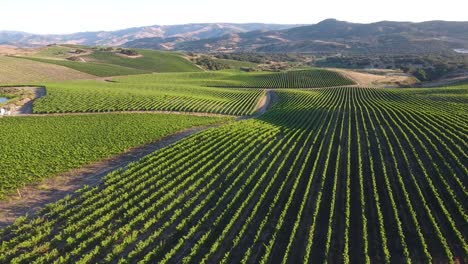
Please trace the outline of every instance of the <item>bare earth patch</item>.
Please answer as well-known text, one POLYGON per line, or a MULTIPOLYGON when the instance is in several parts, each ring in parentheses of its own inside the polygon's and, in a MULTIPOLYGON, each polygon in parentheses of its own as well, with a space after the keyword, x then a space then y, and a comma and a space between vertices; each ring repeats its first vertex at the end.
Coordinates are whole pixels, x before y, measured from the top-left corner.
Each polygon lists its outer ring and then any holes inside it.
POLYGON ((34 61, 25 59, 2 56, 0 54, 0 85, 4 85, 35 84, 39 84, 43 82, 85 79, 93 79, 95 76, 88 74, 62 66, 34 61))
POLYGON ((19 48, 14 46, 8 45, 0 45, 0 55, 11 55, 9 56, 19 55, 24 56, 33 54, 39 51, 38 50, 37 48, 19 48))
POLYGON ((370 72, 344 69, 329 69, 344 75, 349 78, 355 82, 359 86, 395 87, 399 87, 404 86, 413 85, 418 82, 414 77, 393 71, 385 70, 374 70, 370 72))

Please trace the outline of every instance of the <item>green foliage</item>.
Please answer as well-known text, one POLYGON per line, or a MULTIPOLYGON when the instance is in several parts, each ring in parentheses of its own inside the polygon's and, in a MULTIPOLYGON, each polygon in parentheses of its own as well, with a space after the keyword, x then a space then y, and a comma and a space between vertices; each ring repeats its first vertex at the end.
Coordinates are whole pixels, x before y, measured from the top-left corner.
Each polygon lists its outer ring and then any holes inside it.
POLYGON ((217 70, 230 69, 230 66, 224 63, 222 63, 217 60, 213 59, 208 56, 202 56, 198 58, 196 58, 194 59, 194 63, 205 69, 215 71, 217 70))
POLYGON ((389 55, 359 56, 347 55, 345 56, 331 56, 320 59, 314 62, 314 65, 322 67, 356 68, 368 68, 391 69, 400 69, 406 73, 412 74, 421 81, 430 81, 438 79, 444 75, 459 69, 468 69, 468 56, 462 55, 453 56, 451 55, 389 55))
POLYGON ((47 96, 39 99, 34 103, 34 111, 38 113, 83 112, 124 111, 140 110, 149 111, 154 110, 192 112, 200 112, 235 115, 250 115, 256 110, 256 104, 264 92, 259 89, 248 90, 244 89, 232 89, 203 87, 212 78, 219 78, 230 75, 223 73, 216 74, 202 73, 167 73, 165 74, 156 74, 115 78, 113 82, 83 81, 47 84, 47 96))
POLYGON ((277 73, 261 73, 239 74, 228 77, 216 82, 210 83, 210 86, 221 87, 261 88, 311 88, 324 87, 348 85, 354 84, 354 82, 335 72, 319 69, 314 69, 312 70, 305 70, 289 71, 277 73))
POLYGON ((101 63, 123 66, 124 67, 142 70, 149 72, 197 72, 201 70, 188 60, 182 57, 182 55, 177 53, 146 50, 136 50, 141 57, 133 58, 126 57, 112 52, 107 52, 97 51, 89 56, 101 63))
POLYGON ((204 55, 193 59, 194 63, 205 69, 210 70, 216 70, 233 69, 238 70, 242 68, 256 68, 257 64, 250 62, 239 61, 226 59, 221 59, 213 58, 209 56, 204 55))
POLYGON ((146 50, 135 50, 141 56, 135 57, 129 57, 124 54, 120 54, 112 48, 100 49, 95 50, 91 49, 71 49, 70 47, 54 46, 45 49, 29 57, 23 57, 27 59, 47 63, 59 65, 97 76, 103 77, 110 76, 132 75, 156 72, 197 72, 201 70, 188 60, 183 58, 182 54, 171 52, 165 52, 146 50), (82 53, 84 52, 92 52, 88 55, 82 53))
POLYGON ((25 184, 37 182, 42 179, 67 170, 120 153, 129 148, 151 142, 185 128, 200 125, 204 125, 226 120, 222 118, 213 118, 177 115, 157 114, 110 114, 106 115, 59 116, 41 117, 16 117, 0 118, 1 131, 0 136, 0 157, 1 161, 0 180, 0 198, 6 193, 25 184))
MULTIPOLYGON (((465 238, 467 217, 468 133, 466 104, 438 101, 412 90, 343 87, 306 90, 275 90, 276 104, 260 118, 233 123, 196 134, 169 147, 159 150, 124 169, 109 173, 99 187, 82 189, 79 194, 50 205, 36 216, 22 219, 0 232, 0 263, 31 262, 94 263, 98 262, 145 263, 368 263, 374 262, 383 263, 448 263, 457 259, 465 263, 468 256, 468 245, 465 238)), ((191 79, 220 78, 219 74, 192 75, 191 79)), ((452 91, 466 97, 468 87, 452 91)))
POLYGON ((73 49, 69 47, 59 46, 52 46, 41 49, 38 53, 37 53, 33 55, 33 57, 44 58, 61 58, 63 59, 70 56, 71 55, 70 51, 73 51, 73 49))
POLYGON ((64 60, 46 59, 42 58, 24 57, 26 59, 47 63, 59 65, 63 66, 86 73, 97 76, 105 77, 106 76, 132 75, 148 73, 148 71, 138 69, 130 68, 118 65, 106 64, 102 63, 84 62, 64 60))

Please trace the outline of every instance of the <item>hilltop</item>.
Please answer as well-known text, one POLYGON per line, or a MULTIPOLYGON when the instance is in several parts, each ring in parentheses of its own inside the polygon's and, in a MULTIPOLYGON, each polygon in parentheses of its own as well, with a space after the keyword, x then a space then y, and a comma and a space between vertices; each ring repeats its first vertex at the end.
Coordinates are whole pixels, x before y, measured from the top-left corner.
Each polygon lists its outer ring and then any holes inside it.
MULTIPOLYGON (((317 53, 371 54, 425 54, 454 53, 454 49, 466 49, 468 45, 468 22, 458 22, 432 21, 420 23, 382 21, 377 23, 365 24, 352 23, 329 19, 314 25, 297 27, 283 30, 265 31, 256 31, 244 33, 237 33, 227 34, 217 38, 178 43, 174 49, 203 52, 222 52, 231 51, 267 52, 282 53, 286 52, 317 53)), ((141 46, 147 46, 146 40, 141 40, 141 46)), ((127 44, 138 48, 134 41, 127 44)))

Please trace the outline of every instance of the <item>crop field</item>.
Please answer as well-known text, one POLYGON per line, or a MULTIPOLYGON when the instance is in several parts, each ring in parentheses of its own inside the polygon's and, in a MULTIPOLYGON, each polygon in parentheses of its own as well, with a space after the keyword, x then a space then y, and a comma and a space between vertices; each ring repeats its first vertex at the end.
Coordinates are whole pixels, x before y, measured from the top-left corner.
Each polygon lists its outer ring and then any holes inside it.
POLYGON ((137 58, 129 58, 117 55, 115 53, 107 52, 95 52, 88 57, 90 57, 99 62, 131 68, 143 70, 150 72, 196 72, 201 70, 188 60, 182 57, 180 54, 168 52, 163 52, 147 50, 137 50, 141 57, 137 58))
POLYGON ((195 126, 206 125, 228 120, 224 118, 203 117, 176 115, 146 114, 103 114, 97 115, 63 116, 19 117, 0 118, 0 158, 1 162, 0 177, 0 198, 13 189, 23 186, 71 169, 118 154, 130 148, 154 141, 160 138, 184 129, 195 126))
MULTIPOLYGON (((80 193, 49 205, 35 217, 21 218, 14 224, 0 231, 0 263, 95 263, 99 262, 140 263, 424 263, 468 262, 468 194, 468 111, 466 103, 434 99, 437 95, 427 97, 403 90, 348 87, 306 90, 274 90, 275 103, 270 110, 259 118, 232 123, 202 132, 155 152, 124 170, 115 171, 107 175, 100 186, 82 189, 80 193)), ((464 96, 468 93, 466 86, 458 92, 464 96)))
POLYGON ((201 70, 188 60, 182 57, 182 55, 174 52, 163 52, 147 50, 138 50, 139 57, 131 58, 123 55, 119 55, 113 52, 97 51, 88 48, 83 50, 87 53, 84 55, 74 55, 68 52, 73 48, 62 46, 45 48, 34 55, 22 58, 34 61, 67 67, 81 72, 101 77, 142 74, 154 72, 196 72, 201 70), (72 56, 78 56, 85 61, 72 61, 65 59, 72 56))
POLYGON ((148 73, 148 71, 125 67, 118 65, 114 65, 101 63, 87 62, 83 62, 64 60, 53 59, 37 58, 32 57, 28 58, 24 57, 24 59, 40 62, 48 64, 57 65, 63 66, 74 70, 100 77, 113 76, 128 75, 132 75, 148 73))
POLYGON ((300 70, 277 73, 261 73, 239 74, 231 76, 217 82, 213 82, 210 86, 221 87, 259 88, 308 88, 327 87, 349 85, 355 84, 354 82, 338 73, 332 71, 319 69, 312 69, 310 70, 300 70))
POLYGON ((2 56, 0 56, 0 85, 30 84, 39 84, 43 82, 59 81, 81 79, 89 79, 95 77, 81 72, 61 66, 33 61, 17 58, 2 56))
POLYGON ((47 96, 37 100, 34 105, 34 112, 39 113, 85 112, 130 111, 149 111, 153 110, 166 111, 199 112, 235 115, 249 115, 256 111, 256 107, 259 100, 266 93, 261 89, 233 89, 204 87, 203 83, 211 76, 225 76, 225 74, 195 73, 186 74, 182 73, 168 74, 157 74, 115 78, 113 82, 85 81, 47 84, 47 96))

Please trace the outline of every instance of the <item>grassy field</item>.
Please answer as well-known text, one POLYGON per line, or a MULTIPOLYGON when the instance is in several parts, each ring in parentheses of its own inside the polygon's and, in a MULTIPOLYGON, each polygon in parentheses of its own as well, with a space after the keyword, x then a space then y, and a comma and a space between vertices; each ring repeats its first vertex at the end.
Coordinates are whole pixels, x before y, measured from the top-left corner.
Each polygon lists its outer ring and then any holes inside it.
POLYGON ((9 85, 40 84, 45 82, 70 80, 79 79, 87 79, 94 78, 94 76, 65 67, 46 63, 37 62, 29 60, 10 57, 0 56, 0 85, 9 85))
POLYGON ((37 58, 32 57, 28 58, 25 57, 25 59, 54 65, 58 65, 62 66, 78 71, 96 76, 103 77, 109 76, 132 75, 148 73, 147 71, 115 65, 99 63, 87 62, 83 62, 64 60, 37 58))
POLYGON ((74 54, 75 47, 67 46, 52 46, 40 50, 35 54, 24 58, 35 61, 51 64, 59 65, 92 75, 103 77, 111 76, 132 75, 156 72, 197 72, 201 70, 188 60, 183 57, 183 54, 172 52, 165 52, 146 50, 137 50, 139 57, 129 57, 118 53, 118 51, 101 51, 90 48, 82 48, 83 53, 74 54), (77 57, 79 61, 66 60, 70 57, 77 57))
POLYGON ((226 118, 217 118, 159 114, 110 114, 106 115, 64 116, 36 117, 16 117, 0 118, 1 131, 0 136, 0 158, 1 162, 0 179, 0 198, 9 191, 29 183, 33 183, 57 173, 66 171, 122 152, 132 147, 151 142, 180 130, 194 126, 210 124, 226 120, 226 118))
POLYGON ((69 47, 61 46, 49 46, 51 47, 46 47, 41 49, 36 53, 31 55, 32 57, 50 59, 66 59, 66 58, 71 56, 70 50, 73 50, 69 47))
MULTIPOLYGON (((196 134, 171 146, 155 152, 126 169, 109 173, 99 187, 83 189, 80 194, 50 205, 35 217, 23 218, 0 232, 0 262, 44 262, 87 263, 119 261, 125 263, 264 263, 272 262, 295 263, 445 263, 455 260, 465 264, 468 259, 467 230, 468 188, 468 111, 466 103, 453 103, 435 100, 437 94, 427 98, 407 90, 346 87, 305 90, 276 90, 277 102, 272 109, 258 119, 237 122, 196 134)), ((464 97, 468 92, 466 86, 459 92, 464 97)))
POLYGON ((130 58, 110 52, 101 52, 97 51, 90 55, 89 57, 99 62, 109 64, 117 65, 125 67, 148 71, 149 72, 197 72, 201 70, 188 60, 182 57, 182 55, 177 53, 153 51, 149 50, 137 50, 141 57, 134 58, 130 58))
POLYGON ((34 104, 34 112, 39 113, 76 112, 87 112, 152 110, 214 113, 236 115, 248 115, 253 113, 260 98, 265 92, 261 89, 233 89, 204 87, 205 82, 210 78, 221 78, 227 75, 220 73, 166 73, 117 78, 113 78, 115 82, 84 81, 47 84, 47 96, 39 99, 34 104))
POLYGON ((250 62, 242 61, 231 60, 225 59, 218 59, 216 58, 212 60, 222 64, 227 65, 232 69, 236 69, 239 70, 239 69, 244 67, 247 68, 255 68, 259 65, 258 64, 250 62))

